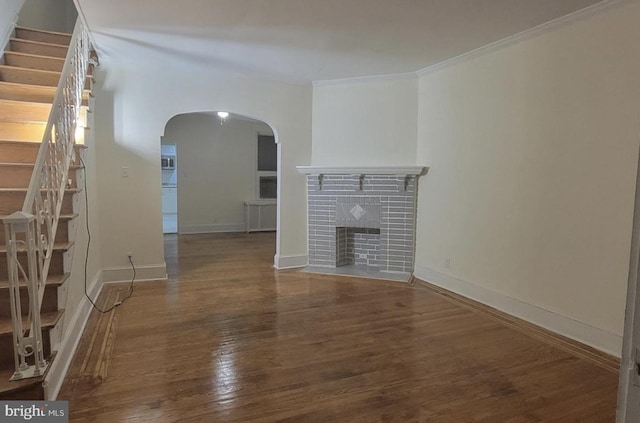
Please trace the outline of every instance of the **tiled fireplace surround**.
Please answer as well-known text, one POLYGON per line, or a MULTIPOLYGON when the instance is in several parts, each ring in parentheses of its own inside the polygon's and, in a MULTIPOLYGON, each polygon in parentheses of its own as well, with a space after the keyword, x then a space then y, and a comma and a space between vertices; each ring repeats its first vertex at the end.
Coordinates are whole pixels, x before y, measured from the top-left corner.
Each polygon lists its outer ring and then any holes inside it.
POLYGON ((400 272, 408 274, 413 273, 414 261, 415 231, 418 177, 424 172, 425 167, 351 167, 347 168, 299 166, 298 170, 307 176, 309 263, 310 268, 339 268, 343 266, 353 265, 376 272, 400 272))

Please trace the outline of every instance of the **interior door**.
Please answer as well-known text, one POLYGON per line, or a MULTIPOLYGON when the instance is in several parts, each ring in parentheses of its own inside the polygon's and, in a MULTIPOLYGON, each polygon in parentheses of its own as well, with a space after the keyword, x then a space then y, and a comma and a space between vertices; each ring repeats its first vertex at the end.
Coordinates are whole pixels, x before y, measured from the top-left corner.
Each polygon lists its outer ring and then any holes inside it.
POLYGON ((623 347, 618 398, 617 423, 636 423, 640 421, 640 288, 639 283, 640 269, 640 162, 639 162, 636 186, 635 204, 629 276, 625 320, 623 347))

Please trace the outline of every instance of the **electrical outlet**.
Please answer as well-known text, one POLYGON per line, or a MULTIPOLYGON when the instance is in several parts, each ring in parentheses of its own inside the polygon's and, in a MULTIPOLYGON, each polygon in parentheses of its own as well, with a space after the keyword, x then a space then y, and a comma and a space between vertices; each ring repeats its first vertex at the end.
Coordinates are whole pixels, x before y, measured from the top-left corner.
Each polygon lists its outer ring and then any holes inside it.
POLYGON ((129 258, 133 258, 133 253, 134 252, 130 251, 128 252, 127 253, 127 257, 129 258))
POLYGON ((121 169, 121 176, 124 178, 128 178, 129 176, 129 167, 127 166, 122 166, 121 169))
POLYGON ((446 258, 445 261, 445 267, 446 269, 450 269, 451 267, 451 260, 450 258, 446 258))

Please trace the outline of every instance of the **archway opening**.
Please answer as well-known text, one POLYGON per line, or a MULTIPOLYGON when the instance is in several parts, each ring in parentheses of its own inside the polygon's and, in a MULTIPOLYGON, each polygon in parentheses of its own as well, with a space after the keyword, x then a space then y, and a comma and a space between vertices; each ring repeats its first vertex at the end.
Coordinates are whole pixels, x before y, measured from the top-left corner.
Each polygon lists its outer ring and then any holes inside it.
POLYGON ((163 231, 165 235, 165 255, 169 255, 174 249, 170 243, 191 235, 200 235, 201 239, 221 240, 225 237, 245 237, 269 244, 272 252, 264 258, 272 264, 277 232, 278 182, 278 152, 274 130, 265 122, 233 113, 213 111, 187 113, 174 116, 167 123, 161 141, 163 231))

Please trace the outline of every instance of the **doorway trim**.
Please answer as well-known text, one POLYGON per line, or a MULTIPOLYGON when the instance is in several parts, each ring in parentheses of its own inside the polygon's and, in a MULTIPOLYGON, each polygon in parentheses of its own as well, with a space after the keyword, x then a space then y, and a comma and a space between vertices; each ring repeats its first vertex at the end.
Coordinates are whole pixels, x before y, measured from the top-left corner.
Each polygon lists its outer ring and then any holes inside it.
POLYGON ((635 423, 640 415, 640 369, 638 363, 640 359, 640 288, 639 284, 640 268, 640 153, 637 174, 630 260, 623 341, 622 357, 620 371, 616 423, 635 423))

